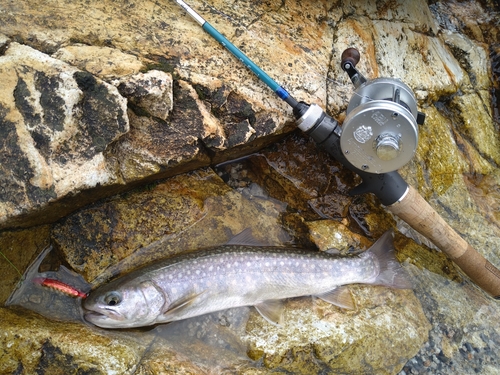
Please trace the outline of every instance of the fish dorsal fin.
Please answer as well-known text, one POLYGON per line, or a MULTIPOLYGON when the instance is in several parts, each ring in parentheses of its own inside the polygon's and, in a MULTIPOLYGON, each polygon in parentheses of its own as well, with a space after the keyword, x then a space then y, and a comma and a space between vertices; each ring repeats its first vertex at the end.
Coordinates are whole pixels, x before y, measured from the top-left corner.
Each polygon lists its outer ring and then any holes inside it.
POLYGON ((226 245, 232 245, 255 246, 264 246, 267 245, 263 243, 255 238, 252 233, 252 229, 250 228, 246 228, 241 232, 236 235, 227 242, 226 245))
POLYGON ((256 309, 262 316, 265 319, 270 323, 277 326, 281 326, 283 322, 283 308, 284 304, 282 300, 267 300, 259 303, 254 306, 256 309))
POLYGON ((174 315, 181 313, 185 309, 192 305, 195 300, 201 295, 206 292, 204 291, 196 294, 192 294, 186 297, 181 299, 170 305, 168 309, 163 313, 163 317, 162 322, 166 322, 176 320, 178 319, 174 319, 174 315))
POLYGON ((339 307, 351 310, 355 310, 355 304, 350 291, 348 287, 344 286, 339 286, 330 291, 315 296, 325 301, 335 305, 339 307))
POLYGON ((331 255, 340 255, 341 253, 339 249, 334 248, 330 248, 326 250, 325 251, 325 252, 331 255))

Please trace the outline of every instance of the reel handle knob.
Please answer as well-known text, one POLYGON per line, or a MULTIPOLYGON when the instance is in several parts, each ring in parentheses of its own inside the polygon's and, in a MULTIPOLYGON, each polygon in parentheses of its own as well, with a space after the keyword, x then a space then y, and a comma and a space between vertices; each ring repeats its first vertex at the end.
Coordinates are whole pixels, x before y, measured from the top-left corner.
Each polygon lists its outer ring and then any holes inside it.
POLYGON ((360 55, 359 51, 355 48, 349 48, 345 50, 344 50, 341 56, 341 65, 342 69, 346 71, 350 68, 354 68, 360 60, 360 55), (350 64, 347 67, 346 64, 350 64))
POLYGON ((344 50, 341 56, 341 67, 349 76, 356 89, 361 85, 367 81, 366 79, 355 67, 360 60, 360 55, 359 51, 355 48, 349 48, 344 50))

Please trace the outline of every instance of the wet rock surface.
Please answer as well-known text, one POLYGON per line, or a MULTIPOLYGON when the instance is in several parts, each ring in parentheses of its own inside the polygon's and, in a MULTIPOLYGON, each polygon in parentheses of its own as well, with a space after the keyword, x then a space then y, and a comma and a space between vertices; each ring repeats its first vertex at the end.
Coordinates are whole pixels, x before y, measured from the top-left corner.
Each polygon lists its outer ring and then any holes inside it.
MULTIPOLYGON (((249 226, 263 243, 296 245, 316 251, 337 248, 341 256, 365 249, 388 229, 396 228, 397 258, 411 274, 414 291, 364 286, 351 287, 358 308, 350 312, 307 298, 287 301, 285 327, 270 326, 251 308, 233 309, 147 330, 107 331, 83 323, 78 312, 79 301, 42 286, 29 288, 25 300, 39 305, 41 316, 20 307, 0 307, 3 354, 0 359, 1 373, 86 373, 163 374, 168 373, 315 374, 323 372, 409 374, 496 373, 500 365, 496 353, 500 346, 499 303, 477 289, 442 252, 384 209, 373 195, 350 196, 348 191, 359 183, 358 178, 320 150, 306 136, 291 132, 295 126, 290 109, 172 2, 120 3, 109 1, 58 1, 48 4, 27 0, 0 5, 0 253, 0 270, 5 277, 0 290, 0 301, 5 302, 18 283, 27 283, 21 276, 40 252, 50 244, 54 247, 38 272, 54 271, 63 265, 96 286, 139 266, 181 252, 223 243, 249 226), (72 305, 70 323, 59 314, 65 302, 72 305), (218 163, 249 154, 245 160, 214 167, 218 163)), ((414 159, 399 172, 459 234, 496 266, 500 266, 500 147, 498 103, 499 7, 494 1, 387 2, 287 1, 276 3, 219 0, 189 3, 298 99, 318 104, 341 121, 354 89, 339 65, 342 50, 355 46, 362 53, 358 68, 369 78, 384 76, 400 78, 415 91, 420 109, 427 115, 414 159)))
MULTIPOLYGON (((339 371, 393 373, 410 359, 426 340, 430 327, 418 300, 411 290, 391 290, 381 287, 353 287, 352 292, 357 306, 354 311, 344 311, 325 302, 305 298, 289 301, 285 310, 285 324, 281 327, 273 327, 251 308, 229 310, 145 330, 146 337, 151 340, 146 356, 134 361, 140 369, 161 372, 158 366, 169 366, 172 370, 196 368, 214 371, 221 368, 236 372, 259 371, 259 362, 264 368, 278 371, 313 374, 322 369, 339 371), (399 347, 398 353, 388 356, 386 351, 395 345, 399 347), (165 349, 170 354, 168 360, 158 358, 165 349), (183 364, 188 358, 192 364, 183 364)), ((60 254, 67 264, 93 285, 98 285, 141 264, 147 264, 182 251, 213 246, 223 243, 248 226, 262 243, 278 245, 295 242, 279 224, 287 215, 286 205, 265 195, 265 191, 249 180, 237 189, 231 189, 211 168, 175 177, 159 184, 96 204, 70 216, 53 227, 50 234, 56 254, 60 254)), ((46 307, 35 309, 48 318, 67 321, 70 306, 77 306, 77 301, 50 297, 50 290, 35 290, 14 303, 29 307, 35 302, 46 307), (67 303, 63 315, 61 303, 67 303)), ((118 337, 113 330, 105 334, 121 342, 120 336, 133 339, 138 333, 124 331, 118 337)), ((76 309, 73 320, 82 322, 80 315, 76 309)), ((331 223, 332 233, 338 233, 335 223, 331 223)), ((93 329, 84 323, 80 323, 81 329, 93 329)), ((370 241, 364 237, 361 242, 369 247, 370 241)), ((357 236, 345 228, 344 235, 357 236)), ((359 251, 362 246, 354 242, 355 249, 359 251)), ((232 182, 240 177, 233 173, 232 182)), ((20 283, 31 282, 29 277, 20 283)), ((267 175, 264 170, 258 175, 267 175)))
POLYGON ((123 337, 119 340, 107 337, 106 333, 92 332, 80 324, 66 322, 62 324, 46 319, 28 311, 21 311, 17 309, 8 309, 1 307, 0 314, 2 321, 2 335, 0 339, 3 353, 0 362, 0 370, 6 374, 22 373, 59 374, 75 372, 95 374, 114 373, 118 374, 133 373, 137 361, 145 349, 145 337, 141 337, 141 341, 123 337), (79 339, 83 336, 87 337, 93 345, 82 346, 79 339), (108 357, 107 361, 101 361, 102 357, 108 357))

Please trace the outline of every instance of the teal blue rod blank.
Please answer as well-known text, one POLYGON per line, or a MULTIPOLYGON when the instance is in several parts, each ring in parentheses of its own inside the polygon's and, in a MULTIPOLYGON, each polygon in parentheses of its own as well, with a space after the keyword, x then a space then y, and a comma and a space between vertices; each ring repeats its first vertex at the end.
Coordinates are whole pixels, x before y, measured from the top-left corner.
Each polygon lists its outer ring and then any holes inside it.
POLYGON ((282 87, 276 82, 254 63, 242 52, 228 40, 219 32, 182 0, 176 0, 177 3, 192 17, 200 24, 205 31, 220 43, 245 65, 249 69, 262 81, 272 89, 278 97, 286 101, 294 109, 299 103, 282 87))
POLYGON ((252 61, 240 50, 235 46, 226 38, 212 26, 206 21, 202 26, 205 31, 220 43, 227 49, 236 57, 248 68, 262 81, 267 85, 275 92, 279 91, 283 88, 276 82, 252 61))

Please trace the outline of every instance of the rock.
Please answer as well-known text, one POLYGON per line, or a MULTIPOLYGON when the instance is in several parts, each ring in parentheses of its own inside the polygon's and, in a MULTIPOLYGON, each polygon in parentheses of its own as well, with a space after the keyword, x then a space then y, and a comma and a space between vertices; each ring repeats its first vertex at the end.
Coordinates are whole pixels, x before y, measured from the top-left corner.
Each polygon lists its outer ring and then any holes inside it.
POLYGON ((313 305, 310 299, 290 302, 285 313, 286 324, 281 328, 266 326, 256 317, 248 322, 246 337, 250 344, 249 353, 255 360, 263 356, 264 365, 269 368, 300 374, 317 374, 320 370, 354 374, 395 374, 414 355, 425 341, 430 327, 417 300, 410 291, 396 291, 373 287, 352 288, 357 307, 357 311, 345 312, 317 300, 313 305), (397 347, 397 351, 392 350, 397 347))
POLYGON ((470 84, 461 89, 468 90, 473 88, 477 90, 483 90, 490 86, 489 65, 488 53, 486 45, 476 43, 475 41, 471 40, 464 35, 455 33, 443 33, 443 39, 447 46, 449 47, 461 66, 469 77, 470 84))
POLYGON ((128 113, 131 125, 131 131, 114 146, 114 157, 119 165, 120 171, 125 181, 130 183, 143 180, 149 181, 205 166, 210 163, 210 159, 200 143, 200 137, 206 134, 205 123, 201 117, 201 112, 196 97, 191 96, 194 91, 191 86, 180 81, 176 86, 176 94, 174 98, 176 105, 171 114, 171 119, 168 123, 158 117, 154 117, 144 111, 132 110, 128 113))
MULTIPOLYGON (((0 332, 25 332, 33 320, 38 322, 28 351, 7 352, 8 373, 24 367, 34 372, 75 368, 74 362, 96 374, 118 368, 127 374, 227 372, 249 374, 318 372, 420 374, 492 373, 500 364, 495 351, 500 344, 495 301, 481 292, 434 245, 388 213, 372 195, 352 196, 348 193, 360 180, 316 147, 307 137, 295 133, 279 141, 296 126, 290 109, 236 59, 209 36, 173 2, 120 3, 107 0, 52 1, 49 5, 31 0, 4 3, 0 15, 0 77, 5 87, 0 92, 0 266, 6 277, 1 297, 4 301, 20 277, 6 258, 23 272, 30 259, 50 242, 66 263, 96 285, 139 265, 184 250, 222 243, 246 227, 254 225, 261 240, 311 247, 365 248, 389 228, 396 228, 397 256, 415 283, 414 292, 364 286, 351 288, 359 308, 348 313, 320 301, 294 300, 286 304, 287 326, 270 328, 251 308, 234 324, 235 310, 182 323, 170 342, 168 325, 150 333, 106 331, 106 338, 129 349, 121 360, 111 354, 96 359, 92 348, 106 343, 95 337, 104 331, 71 322, 69 337, 81 346, 80 351, 60 345, 64 323, 51 322, 20 310, 1 309, 0 332), (251 154, 248 159, 216 167, 217 173, 206 167, 251 154), (88 100, 103 92, 108 100, 102 106, 88 100), (213 359, 224 361, 224 370, 213 359)), ((401 79, 415 91, 420 110, 426 113, 415 158, 400 171, 448 223, 493 264, 500 266, 499 180, 498 87, 498 7, 491 0, 462 2, 321 2, 201 2, 193 0, 192 6, 299 100, 320 105, 341 121, 354 89, 339 64, 343 49, 356 46, 362 54, 357 68, 369 78, 387 76, 401 79)), ((8 349, 27 345, 24 333, 20 340, 10 336, 8 349)), ((52 302, 45 311, 49 315, 62 305, 52 302)), ((44 266, 59 266, 62 260, 50 258, 44 266)))
POLYGON ((483 100, 490 95, 481 95, 481 92, 464 95, 454 98, 450 103, 450 107, 456 114, 456 127, 468 142, 472 144, 482 157, 497 164, 500 162, 500 139, 498 136, 498 129, 493 122, 491 112, 485 110, 489 103, 483 100))
MULTIPOLYGON (((364 17, 348 18, 343 22, 339 23, 335 45, 336 54, 332 60, 336 62, 331 68, 337 77, 343 74, 339 64, 341 53, 347 48, 355 45, 361 54, 361 60, 357 67, 370 79, 378 77, 397 77, 410 86, 416 93, 421 101, 429 103, 440 97, 454 93, 463 84, 467 76, 454 57, 445 47, 439 38, 418 32, 413 24, 381 20, 373 20, 364 17)), ((337 113, 344 110, 352 93, 352 89, 348 87, 346 93, 345 88, 332 85, 329 91, 331 110, 337 113)))
POLYGON ((167 120, 169 114, 173 107, 173 83, 171 75, 161 71, 151 70, 146 73, 140 73, 129 78, 122 79, 121 81, 114 82, 120 92, 124 97, 128 98, 130 102, 148 113, 152 116, 157 117, 163 120, 167 120))
MULTIPOLYGON (((0 60, 0 68, 4 85, 0 98, 1 163, 0 226, 29 225, 31 218, 54 202, 77 194, 81 191, 103 185, 113 185, 121 182, 114 165, 105 155, 106 148, 129 130, 129 126, 125 101, 114 87, 85 72, 79 71, 69 65, 26 46, 12 42, 0 60)), ((46 210, 48 216, 60 215, 69 210, 60 206, 46 210)))
POLYGON ((61 60, 93 75, 106 80, 136 74, 144 67, 143 63, 135 56, 130 54, 125 53, 114 48, 106 47, 77 44, 60 48, 52 57, 61 60))
POLYGON ((341 165, 326 154, 317 152, 317 146, 311 140, 300 135, 295 134, 281 142, 276 142, 274 147, 248 159, 253 178, 269 192, 275 198, 288 203, 293 209, 300 210, 302 216, 308 219, 317 218, 318 214, 325 218, 341 219, 347 216, 347 212, 351 199, 348 195, 349 189, 355 186, 355 175, 347 171, 339 173, 341 165), (284 162, 283 155, 288 155, 288 161, 284 162), (302 178, 306 174, 308 178, 302 178))
POLYGON ((123 337, 118 340, 96 330, 92 331, 80 324, 66 322, 62 324, 48 320, 26 310, 0 308, 0 313, 2 324, 1 344, 3 351, 0 361, 0 372, 5 373, 14 373, 19 372, 45 374, 63 374, 77 370, 95 374, 125 374, 133 372, 139 359, 146 349, 147 342, 143 336, 142 341, 123 337), (82 340, 86 341, 89 345, 82 345, 82 340), (103 357, 109 360, 102 361, 103 357))
POLYGON ((29 229, 14 231, 4 231, 0 232, 0 273, 3 275, 4 281, 0 286, 0 303, 3 305, 19 282, 22 282, 22 278, 24 271, 31 263, 38 253, 48 245, 50 241, 50 226, 41 226, 29 229))
POLYGON ((500 330, 498 324, 497 302, 481 293, 473 286, 466 282, 465 284, 449 283, 442 275, 425 270, 421 272, 415 272, 416 278, 415 294, 423 303, 423 308, 433 327, 429 334, 429 341, 423 346, 415 357, 404 366, 402 373, 410 374, 415 372, 426 374, 432 374, 438 372, 446 374, 467 373, 475 373, 494 374, 498 365, 496 358, 496 350, 500 344, 500 330))
MULTIPOLYGON (((130 188, 128 184, 144 183, 247 154, 274 141, 275 137, 293 128, 289 109, 218 44, 212 40, 173 3, 137 9, 127 6, 120 8, 121 17, 105 17, 106 11, 115 14, 113 5, 107 2, 62 4, 59 20, 49 20, 58 26, 49 28, 45 13, 34 10, 29 17, 29 0, 20 4, 8 14, 19 14, 14 24, 5 12, 3 20, 4 45, 12 37, 102 79, 115 83, 129 102, 128 119, 131 131, 115 140, 106 149, 105 159, 93 164, 99 170, 97 182, 74 188, 72 194, 81 194, 81 199, 70 204, 77 205, 130 188), (100 11, 84 12, 93 5, 100 11), (109 181, 102 175, 104 170, 110 174, 109 181)), ((471 35, 456 34, 461 25, 474 23, 466 20, 467 11, 449 4, 429 7, 424 3, 416 2, 409 6, 398 3, 361 5, 347 2, 328 12, 321 6, 305 7, 293 0, 286 8, 270 5, 240 4, 234 9, 221 1, 210 5, 192 4, 201 13, 215 12, 209 17, 216 26, 274 77, 282 77, 284 86, 298 98, 319 103, 341 118, 353 89, 339 66, 340 53, 347 47, 354 45, 363 53, 358 68, 369 77, 390 76, 400 78, 414 89, 421 103, 432 104, 437 99, 460 90, 466 92, 480 89, 475 105, 490 100, 486 90, 489 85, 486 48, 483 35, 493 35, 495 29, 488 26, 488 15, 478 7, 471 5, 471 12, 479 16, 476 29, 471 35), (269 47, 266 43, 268 24, 281 24, 288 33, 277 32, 269 47), (456 21, 453 28, 444 20, 451 12, 456 21), (300 16, 301 24, 292 15, 300 16)), ((61 207, 69 203, 60 201, 65 195, 49 192, 47 197, 37 198, 41 202, 61 203, 36 207, 25 203, 25 211, 45 211, 45 221, 53 221, 68 212, 61 207)), ((18 216, 11 208, 3 226, 29 226, 31 222, 18 216)), ((478 136, 486 131, 466 127, 468 119, 464 119, 465 131, 479 147, 478 136)), ((486 155, 498 159, 494 154, 497 145, 493 144, 486 155)), ((452 105, 460 109, 462 99, 460 95, 452 105)), ((490 136, 494 127, 486 123, 485 128, 490 136)), ((477 157, 483 171, 486 165, 477 157)), ((96 180, 95 172, 89 179, 96 180)), ((465 147, 471 147, 465 139, 465 147)))
MULTIPOLYGON (((154 331, 155 343, 138 365, 143 371, 159 371, 166 358, 171 358, 170 371, 199 367, 213 370, 222 364, 229 369, 239 365, 257 372, 252 361, 263 360, 267 368, 275 368, 302 373, 316 373, 318 368, 360 371, 366 371, 368 365, 376 369, 399 368, 416 353, 425 340, 429 326, 423 313, 411 291, 393 291, 378 287, 353 287, 353 294, 359 308, 352 312, 342 311, 331 305, 318 301, 312 304, 309 298, 288 302, 286 313, 286 325, 281 328, 274 328, 258 315, 252 313, 249 318, 248 311, 230 310, 176 323, 179 327, 167 325, 160 326, 154 331), (379 355, 368 348, 396 345, 402 348, 396 356, 389 356, 383 351, 379 355), (289 363, 284 359, 289 351, 295 352, 295 359, 289 363), (290 338, 277 345, 276 335, 290 338), (214 349, 221 357, 213 363, 214 349), (374 334, 381 331, 379 325, 388 328, 381 334, 374 334)), ((244 225, 250 225, 254 234, 262 243, 279 244, 287 239, 277 222, 286 207, 275 200, 262 197, 263 192, 252 185, 238 192, 229 189, 213 171, 207 170, 178 176, 160 184, 106 201, 69 216, 52 230, 54 245, 65 257, 65 262, 94 285, 98 285, 141 264, 149 263, 175 253, 224 243, 231 235, 242 231, 244 225)), ((58 316, 58 304, 52 302, 43 313, 47 317, 58 316)), ((337 228, 335 222, 330 223, 332 228, 328 230, 328 222, 323 222, 324 231, 331 233, 337 228)), ((361 242, 367 244, 367 239, 358 237, 361 242)), ((51 299, 44 296, 44 304, 51 299)), ((350 231, 344 229, 345 237, 350 231)))
POLYGON ((321 251, 330 251, 335 250, 344 255, 348 255, 350 253, 356 253, 361 250, 367 250, 371 245, 371 243, 367 242, 365 237, 351 233, 347 227, 342 224, 332 220, 320 220, 308 222, 307 224, 310 230, 310 235, 313 241, 321 251))
POLYGON ((10 39, 6 36, 2 34, 0 34, 0 55, 2 55, 4 53, 5 49, 10 41, 10 39))
POLYGON ((131 195, 126 195, 119 199, 111 199, 69 216, 54 227, 53 238, 69 265, 88 281, 93 283, 106 281, 111 277, 135 268, 139 264, 144 264, 185 251, 223 244, 232 237, 245 229, 245 225, 249 225, 253 230, 256 238, 263 238, 265 244, 277 243, 284 232, 275 224, 276 219, 283 207, 271 201, 259 203, 257 199, 250 200, 238 193, 231 191, 212 170, 200 170, 195 173, 180 175, 163 183, 154 184, 131 195))

